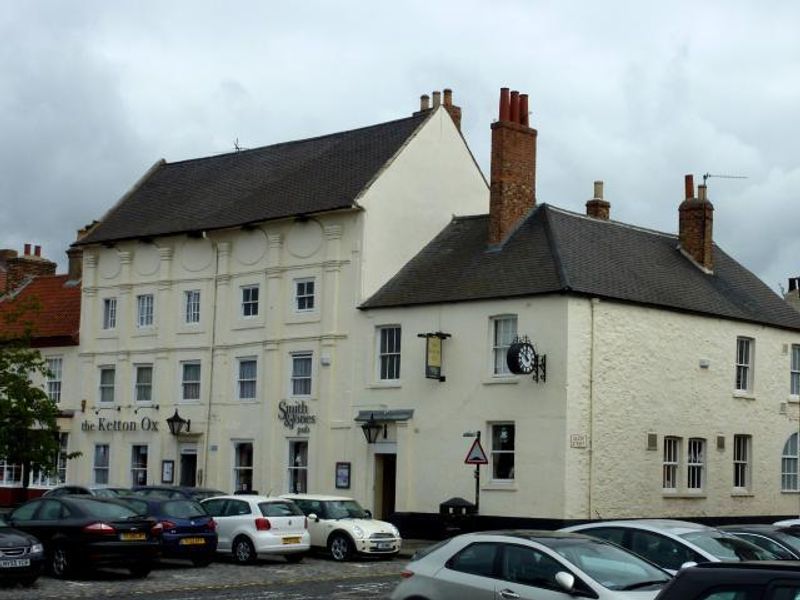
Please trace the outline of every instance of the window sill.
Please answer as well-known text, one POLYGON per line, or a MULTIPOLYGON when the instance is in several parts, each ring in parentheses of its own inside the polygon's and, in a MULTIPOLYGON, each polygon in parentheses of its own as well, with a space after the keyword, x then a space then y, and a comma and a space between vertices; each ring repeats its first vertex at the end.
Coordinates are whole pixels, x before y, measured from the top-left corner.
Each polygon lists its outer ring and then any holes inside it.
POLYGON ((482 382, 483 385, 511 384, 518 384, 519 380, 516 376, 510 375, 512 376, 498 376, 485 379, 482 382))
POLYGON ((733 391, 732 397, 738 399, 751 400, 751 401, 756 399, 755 395, 751 392, 739 391, 733 391))
POLYGON ((704 492, 695 493, 677 492, 673 493, 669 492, 663 492, 662 494, 663 498, 668 499, 688 499, 692 500, 699 499, 707 499, 707 494, 704 492))
POLYGON ((481 491, 493 492, 494 491, 517 492, 518 488, 515 481, 511 481, 507 483, 497 481, 499 482, 490 482, 486 484, 481 487, 481 491))
POLYGON ((242 330, 264 328, 265 324, 264 319, 257 318, 251 319, 242 318, 239 322, 231 326, 231 330, 242 330))
POLYGON ((400 380, 390 381, 380 381, 369 384, 367 386, 368 389, 393 389, 402 388, 402 381, 400 380))
POLYGON ((794 395, 790 395, 787 400, 788 403, 792 403, 795 404, 800 403, 800 396, 794 395))

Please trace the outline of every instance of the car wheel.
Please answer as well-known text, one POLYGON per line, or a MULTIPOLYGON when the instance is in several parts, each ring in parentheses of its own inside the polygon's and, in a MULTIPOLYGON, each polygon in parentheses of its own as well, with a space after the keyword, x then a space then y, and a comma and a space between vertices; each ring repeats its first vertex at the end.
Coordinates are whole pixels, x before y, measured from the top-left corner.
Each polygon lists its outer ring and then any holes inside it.
POLYGON ((194 566, 199 568, 206 567, 211 564, 213 560, 213 556, 204 556, 202 557, 196 557, 191 559, 194 566))
POLYGON ((148 561, 144 562, 137 563, 129 568, 129 571, 132 577, 137 578, 144 578, 148 576, 154 566, 148 561))
POLYGON ((256 559, 256 555, 254 547, 251 541, 246 536, 240 536, 234 540, 232 547, 233 556, 235 561, 239 564, 250 564, 254 563, 256 559))
POLYGON ((354 552, 353 544, 348 536, 342 533, 338 533, 331 536, 328 546, 332 558, 336 561, 346 561, 350 559, 354 552))
POLYGON ((50 561, 50 569, 54 577, 61 579, 70 577, 74 571, 72 556, 64 546, 59 545, 54 548, 51 554, 50 561))
POLYGON ((302 562, 305 557, 305 553, 297 553, 293 554, 289 554, 285 555, 286 562, 294 564, 302 562))

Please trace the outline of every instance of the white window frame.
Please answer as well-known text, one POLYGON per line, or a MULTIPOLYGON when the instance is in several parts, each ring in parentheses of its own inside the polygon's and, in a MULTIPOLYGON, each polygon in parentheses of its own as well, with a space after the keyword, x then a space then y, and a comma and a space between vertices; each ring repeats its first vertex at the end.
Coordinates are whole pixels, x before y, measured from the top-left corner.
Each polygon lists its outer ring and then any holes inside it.
POLYGON ((17 464, 9 463, 4 459, 0 459, 0 485, 7 487, 22 487, 22 464, 17 464))
POLYGON ((106 485, 110 482, 109 480, 111 460, 110 450, 111 450, 110 444, 106 443, 101 444, 94 444, 93 451, 93 484, 106 485), (104 447, 105 449, 105 463, 98 463, 98 449, 104 447), (104 477, 98 477, 99 474, 104 474, 104 477))
POLYGON ((151 363, 134 364, 134 384, 133 397, 135 402, 141 404, 148 404, 153 402, 153 385, 155 377, 154 365, 151 363), (140 379, 140 370, 144 370, 149 368, 150 372, 150 382, 145 382, 140 379), (140 399, 140 392, 145 390, 148 391, 149 398, 145 399, 140 399))
POLYGON ((707 443, 704 438, 693 437, 687 440, 686 471, 686 481, 687 491, 694 492, 700 492, 704 490, 706 483, 706 461, 707 443))
POLYGON ((380 381, 395 381, 400 380, 401 376, 402 330, 401 325, 386 325, 377 327, 377 379, 380 381), (396 332, 393 337, 388 334, 393 331, 396 332))
POLYGON ((316 311, 316 282, 314 277, 301 278, 294 279, 294 303, 295 312, 300 313, 308 313, 316 311), (310 292, 309 290, 310 283, 310 292))
POLYGON ((752 393, 753 389, 754 372, 755 338, 738 336, 736 344, 735 391, 741 393, 752 393))
POLYGON ((489 453, 490 481, 498 483, 513 483, 515 479, 516 449, 516 423, 512 421, 505 421, 501 422, 493 422, 488 424, 489 434, 489 453), (495 446, 495 428, 501 428, 504 427, 510 427, 512 434, 512 449, 503 449, 495 446), (512 460, 510 477, 498 477, 496 468, 495 459, 501 459, 503 455, 511 455, 512 460))
POLYGON ((734 434, 733 439, 733 489, 745 491, 749 489, 751 484, 752 446, 752 436, 744 434, 734 434))
POLYGON ((143 485, 147 485, 148 470, 149 462, 149 446, 146 444, 131 444, 131 462, 130 471, 132 486, 143 485), (137 449, 144 449, 144 454, 137 454, 137 449), (136 460, 143 458, 143 462, 136 460))
POLYGON ((197 325, 200 321, 201 299, 201 291, 198 289, 184 290, 184 302, 183 306, 184 310, 184 324, 189 325, 197 325))
POLYGON ((155 299, 153 293, 141 294, 136 296, 137 312, 137 328, 143 329, 148 328, 152 328, 154 325, 154 307, 155 299))
POLYGON ((289 395, 292 397, 301 397, 306 398, 312 396, 313 392, 313 376, 314 372, 313 365, 313 351, 291 352, 290 368, 291 368, 289 387, 289 395), (309 370, 307 374, 299 373, 296 367, 300 361, 308 361, 309 370), (301 383, 305 387, 307 381, 307 392, 303 390, 299 393, 295 391, 301 383))
POLYGON ((258 364, 257 357, 253 356, 241 357, 237 359, 236 394, 238 399, 244 401, 255 401, 258 397, 258 364), (246 363, 253 363, 253 371, 252 378, 247 378, 243 377, 243 365, 246 363), (245 387, 252 388, 252 395, 244 395, 243 391, 245 387))
POLYGON ((59 452, 56 461, 55 468, 55 472, 49 474, 42 470, 32 471, 30 477, 30 487, 41 488, 50 488, 66 483, 67 467, 68 439, 70 435, 66 432, 59 432, 59 452))
POLYGON ((504 314, 495 316, 490 318, 491 354, 491 372, 494 377, 509 377, 513 375, 508 367, 506 358, 508 350, 513 340, 517 335, 518 329, 518 316, 515 314, 504 314))
POLYGON ((116 368, 112 365, 100 365, 99 370, 98 397, 98 403, 105 406, 113 404, 116 399, 116 394, 115 390, 116 386, 116 368), (104 382, 104 373, 109 372, 112 374, 110 383, 107 381, 104 382))
POLYGON ((676 436, 664 436, 663 441, 662 468, 662 490, 669 492, 673 492, 677 491, 680 474, 680 463, 682 439, 676 436))
POLYGON ((244 474, 249 473, 249 489, 245 491, 252 491, 254 483, 254 472, 255 448, 253 440, 232 440, 233 450, 233 492, 245 489, 240 486, 244 474), (241 456, 239 451, 240 446, 250 445, 250 465, 240 464, 240 458, 241 456))
POLYGON ((308 493, 308 475, 309 443, 308 439, 290 439, 288 445, 287 468, 287 477, 288 475, 287 487, 289 493, 308 493), (298 449, 304 449, 304 452, 298 452, 298 449))
POLYGON ((46 391, 48 396, 53 403, 60 404, 62 393, 63 361, 63 357, 57 356, 46 357, 48 372, 46 380, 46 391))
POLYGON ((800 449, 798 443, 798 433, 796 432, 790 435, 785 444, 782 452, 781 463, 781 492, 796 492, 800 491, 800 487, 797 482, 800 480, 800 474, 797 469, 800 464, 800 449))
POLYGON ((105 330, 112 330, 116 328, 117 306, 117 297, 108 297, 103 299, 103 315, 102 328, 105 330))
POLYGON ((180 361, 180 397, 183 402, 199 402, 202 397, 202 368, 201 361, 197 360, 180 361), (191 366, 196 366, 198 369, 198 379, 186 379, 186 369, 191 366), (186 393, 188 388, 186 386, 197 386, 197 397, 188 397, 186 393))
POLYGON ((240 316, 245 319, 251 319, 255 318, 259 315, 260 289, 260 284, 248 284, 240 287, 241 295, 240 316))
POLYGON ((792 344, 790 348, 790 395, 796 398, 800 397, 800 344, 792 344))

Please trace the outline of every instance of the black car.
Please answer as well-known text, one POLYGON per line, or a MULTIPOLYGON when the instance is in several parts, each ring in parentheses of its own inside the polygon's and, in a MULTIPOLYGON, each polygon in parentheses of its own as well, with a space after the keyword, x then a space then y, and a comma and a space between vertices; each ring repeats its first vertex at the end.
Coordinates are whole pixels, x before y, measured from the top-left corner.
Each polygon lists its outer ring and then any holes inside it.
POLYGON ((118 499, 128 505, 136 512, 156 519, 162 525, 161 546, 161 556, 165 558, 174 558, 191 560, 195 566, 206 566, 211 563, 215 555, 217 544, 216 522, 196 500, 180 498, 174 499, 166 499, 141 496, 123 496, 118 499))
POLYGON ((654 600, 793 600, 800 597, 800 561, 759 561, 757 562, 719 563, 704 563, 683 569, 664 587, 654 600))
POLYGON ((0 580, 17 581, 26 586, 32 585, 40 575, 44 564, 44 553, 43 546, 38 539, 31 535, 11 527, 0 519, 0 580))
POLYGON ((155 519, 140 516, 129 507, 114 500, 84 496, 63 496, 52 498, 46 497, 32 500, 16 509, 7 519, 9 525, 35 536, 43 543, 47 563, 53 575, 60 578, 66 578, 79 573, 86 568, 106 566, 127 568, 134 577, 145 577, 150 571, 159 551, 161 527, 155 519))
POLYGON ((226 492, 214 489, 183 486, 161 486, 151 485, 149 486, 138 486, 133 489, 134 494, 149 497, 165 499, 174 499, 181 498, 199 501, 212 497, 226 495, 226 492))
POLYGON ((724 530, 772 552, 778 558, 782 560, 800 560, 800 527, 794 526, 790 527, 762 524, 746 524, 742 525, 725 525, 718 528, 724 530))

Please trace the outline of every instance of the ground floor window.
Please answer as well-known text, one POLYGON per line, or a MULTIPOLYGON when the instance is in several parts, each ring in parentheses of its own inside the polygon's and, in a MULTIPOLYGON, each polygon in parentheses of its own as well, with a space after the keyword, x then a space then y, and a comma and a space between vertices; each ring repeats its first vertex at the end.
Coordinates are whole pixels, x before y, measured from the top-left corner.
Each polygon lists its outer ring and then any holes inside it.
POLYGON ((253 491, 253 442, 234 442, 234 491, 253 491))
POLYGON ((131 481, 134 486, 147 485, 148 455, 148 445, 133 445, 131 455, 131 481))
POLYGON ((492 480, 513 480, 515 476, 515 427, 514 423, 497 423, 491 425, 491 452, 492 480))
POLYGON ((0 484, 4 486, 22 486, 22 465, 9 463, 4 460, 0 460, 0 484))
POLYGON ((705 465, 706 441, 701 438, 689 438, 688 443, 687 468, 687 488, 690 490, 700 490, 704 488, 705 472, 705 465))
POLYGON ((798 491, 798 433, 793 433, 788 439, 784 446, 781 465, 781 491, 798 491))
POLYGON ((94 448, 94 464, 93 468, 95 484, 109 484, 110 453, 110 449, 108 444, 96 444, 94 448))
POLYGON ((52 487, 66 483, 67 458, 68 450, 68 438, 69 434, 63 432, 59 434, 59 451, 56 463, 52 472, 47 472, 39 470, 35 471, 31 474, 30 483, 31 487, 52 487))
POLYGON ((679 463, 681 439, 673 436, 666 436, 664 439, 663 456, 662 473, 662 487, 664 490, 673 491, 677 489, 679 463))
POLYGON ((750 462, 752 438, 748 435, 734 435, 733 460, 733 487, 739 489, 748 489, 750 485, 750 462))
POLYGON ((289 463, 288 467, 289 483, 289 491, 292 493, 303 493, 307 492, 308 461, 308 441, 289 441, 289 463))

